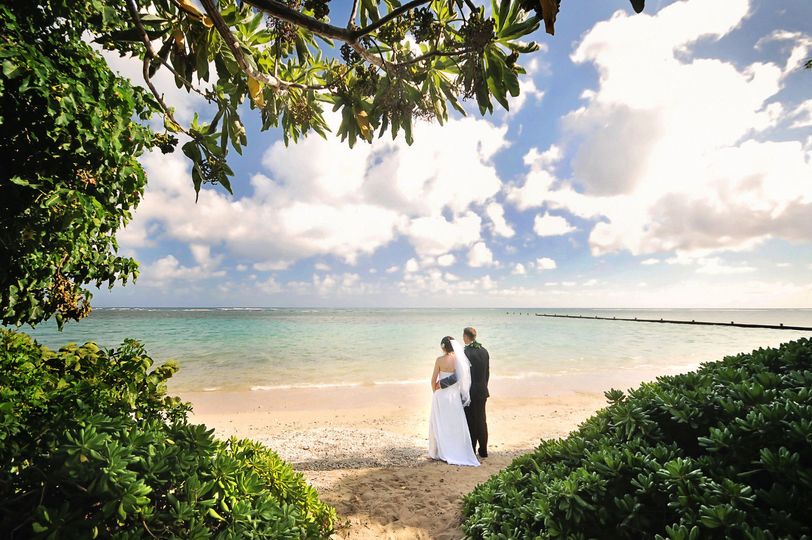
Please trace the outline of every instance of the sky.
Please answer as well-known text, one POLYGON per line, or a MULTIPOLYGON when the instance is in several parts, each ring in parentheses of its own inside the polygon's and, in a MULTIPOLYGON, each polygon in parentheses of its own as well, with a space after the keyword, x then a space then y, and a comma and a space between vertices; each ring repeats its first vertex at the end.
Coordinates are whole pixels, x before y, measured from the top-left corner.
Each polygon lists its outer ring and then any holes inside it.
MULTIPOLYGON (((523 59, 522 94, 511 101, 511 109, 481 117, 470 102, 468 117, 454 116, 444 125, 417 123, 413 146, 389 137, 351 149, 337 138, 314 136, 286 147, 278 130, 260 131, 256 112, 244 111, 249 143, 242 157, 232 153, 234 195, 217 186, 204 187, 196 204, 188 162, 180 151, 169 155, 151 153, 141 158, 150 183, 131 223, 118 236, 121 253, 141 262, 138 282, 95 293, 95 306, 551 307, 717 308, 812 307, 812 72, 801 68, 812 55, 812 1, 716 0, 648 1, 644 14, 634 15, 627 0, 563 2, 554 37, 538 32, 539 51, 523 59)), ((182 121, 207 105, 176 89, 165 73, 156 80, 182 121)), ((123 74, 139 80, 140 63, 109 56, 107 61, 123 74)), ((332 11, 343 18, 341 2, 333 2, 332 11)))

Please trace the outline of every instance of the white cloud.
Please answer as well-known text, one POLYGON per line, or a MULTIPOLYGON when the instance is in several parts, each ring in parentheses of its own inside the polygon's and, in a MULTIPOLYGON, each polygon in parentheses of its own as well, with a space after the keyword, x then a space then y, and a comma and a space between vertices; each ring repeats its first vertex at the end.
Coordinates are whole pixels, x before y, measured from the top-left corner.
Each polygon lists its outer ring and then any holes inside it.
POLYGON ((536 215, 533 228, 535 233, 542 237, 565 235, 576 230, 563 216, 556 216, 546 213, 543 215, 536 215))
POLYGON ((453 265, 456 259, 453 254, 445 254, 437 257, 436 261, 439 266, 443 267, 447 267, 453 265))
POLYGON ((384 271, 388 274, 396 273, 400 268, 398 265, 393 265, 389 267, 384 271))
POLYGON ((477 242, 471 248, 468 255, 468 264, 472 267, 479 267, 490 266, 494 264, 493 255, 491 251, 484 242, 477 242))
POLYGON ((582 285, 582 286, 587 287, 593 287, 597 285, 599 283, 597 279, 592 279, 585 281, 582 285))
POLYGON ((418 271, 419 269, 419 265, 416 259, 414 258, 410 258, 407 262, 404 267, 404 271, 407 273, 413 273, 418 271))
MULTIPOLYGON (((529 153, 526 162, 530 169, 521 185, 507 188, 507 199, 520 210, 546 205, 550 209, 565 209, 581 218, 596 221, 588 240, 594 255, 623 250, 636 254, 679 251, 698 253, 750 249, 769 238, 778 237, 794 241, 807 241, 812 227, 812 193, 807 179, 812 178, 812 158, 802 142, 779 137, 770 141, 772 131, 785 117, 783 105, 775 99, 812 44, 807 35, 775 33, 770 41, 791 41, 785 62, 757 62, 742 68, 704 53, 702 58, 692 56, 693 44, 733 33, 750 11, 749 0, 730 0, 722 9, 716 0, 688 0, 672 3, 654 15, 630 16, 621 11, 586 33, 573 54, 573 62, 595 64, 599 73, 598 89, 584 93, 584 105, 565 116, 563 142, 571 156, 572 178, 557 178, 553 172, 553 159, 541 159, 542 152, 529 153)), ((806 104, 798 108, 794 117, 804 119, 806 104)))
POLYGON ((170 254, 163 257, 151 263, 142 265, 138 281, 139 285, 150 287, 164 288, 176 282, 192 282, 215 277, 221 277, 225 275, 225 271, 221 270, 215 270, 206 265, 188 266, 183 266, 176 257, 170 254))
POLYGON ((475 212, 469 212, 450 221, 441 215, 422 217, 413 219, 405 229, 405 234, 409 237, 412 244, 419 255, 437 256, 461 247, 469 246, 480 239, 481 219, 475 212))
POLYGON ((266 294, 273 294, 281 292, 284 290, 283 288, 272 275, 266 279, 256 284, 260 291, 266 294))
POLYGON ((504 208, 498 203, 493 202, 488 205, 485 210, 487 215, 490 219, 493 227, 493 234, 506 238, 514 237, 515 231, 506 221, 504 215, 504 208))
POLYGON ((662 262, 660 259, 656 258, 647 258, 640 263, 643 265, 654 265, 658 264, 662 262))
POLYGON ((698 259, 699 268, 697 270, 697 274, 721 275, 740 274, 756 272, 756 268, 744 265, 733 265, 725 264, 722 259, 717 257, 718 258, 702 258, 698 259))
POLYGON ((540 271, 556 269, 557 267, 556 261, 550 258, 544 257, 536 259, 535 266, 540 271))
POLYGON ((532 148, 524 155, 523 160, 524 164, 536 170, 540 170, 544 169, 551 170, 561 161, 564 155, 562 148, 554 144, 544 151, 540 153, 537 148, 532 148))
POLYGON ((525 266, 521 263, 517 263, 511 273, 514 275, 526 275, 527 272, 525 266))
POLYGON ((252 266, 253 269, 259 271, 270 271, 285 270, 291 265, 291 261, 281 260, 269 260, 271 261, 266 261, 255 263, 252 266))
MULTIPOLYGON (((507 145, 507 126, 496 126, 482 119, 452 119, 443 126, 419 122, 415 127, 415 144, 410 147, 402 141, 377 140, 373 145, 360 144, 354 150, 335 138, 310 137, 290 147, 275 142, 262 158, 270 174, 253 174, 245 195, 232 197, 217 189, 204 187, 196 205, 187 161, 180 153, 164 156, 153 152, 141 158, 150 179, 145 197, 126 230, 120 236, 122 248, 130 250, 167 239, 208 247, 215 256, 229 255, 264 271, 285 269, 307 257, 332 255, 350 264, 403 236, 412 244, 419 258, 441 255, 479 242, 482 218, 470 208, 480 207, 500 191, 502 184, 492 163, 493 156, 507 145)), ((232 183, 247 181, 236 177, 232 183)))
POLYGON ((526 75, 520 75, 519 80, 519 95, 515 97, 508 95, 508 103, 510 107, 509 114, 514 115, 520 111, 529 100, 539 103, 543 98, 546 93, 538 88, 532 76, 526 75))
POLYGON ((796 108, 790 116, 793 118, 792 128, 804 128, 812 126, 812 99, 803 102, 796 108))
POLYGON ((530 169, 521 187, 512 186, 507 189, 507 200, 512 203, 520 210, 541 206, 550 190, 556 182, 553 172, 555 166, 563 157, 561 146, 553 145, 543 152, 539 152, 535 147, 525 154, 523 161, 530 169))

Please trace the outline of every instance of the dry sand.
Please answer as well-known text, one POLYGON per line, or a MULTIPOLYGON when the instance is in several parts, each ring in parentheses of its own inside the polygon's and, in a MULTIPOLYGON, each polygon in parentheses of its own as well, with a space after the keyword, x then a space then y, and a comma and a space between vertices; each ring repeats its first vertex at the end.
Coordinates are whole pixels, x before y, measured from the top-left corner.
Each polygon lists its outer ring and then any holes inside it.
POLYGON ((606 403, 604 397, 589 381, 547 379, 540 381, 492 381, 487 409, 489 430, 489 454, 480 467, 457 467, 430 460, 426 454, 430 395, 429 385, 382 385, 341 388, 292 389, 234 392, 187 392, 180 395, 194 404, 194 420, 215 428, 218 437, 239 436, 266 442, 318 489, 322 499, 336 508, 339 516, 335 538, 362 539, 460 538, 461 498, 484 480, 509 464, 515 456, 531 451, 542 438, 564 437, 606 403))

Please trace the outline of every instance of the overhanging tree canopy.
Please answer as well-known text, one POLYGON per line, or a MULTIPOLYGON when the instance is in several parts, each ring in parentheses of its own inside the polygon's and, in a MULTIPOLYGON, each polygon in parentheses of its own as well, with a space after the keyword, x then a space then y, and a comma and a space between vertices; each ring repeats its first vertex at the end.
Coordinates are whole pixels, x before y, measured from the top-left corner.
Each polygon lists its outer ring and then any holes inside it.
MULTIPOLYGON (((538 49, 537 43, 525 40, 543 24, 551 35, 561 0, 492 0, 486 7, 471 0, 412 0, 402 5, 398 0, 354 0, 348 13, 332 13, 328 0, 198 0, 125 0, 126 6, 113 9, 109 19, 116 18, 115 30, 98 33, 96 39, 107 47, 142 57, 146 82, 161 68, 173 72, 177 86, 199 94, 218 108, 211 121, 181 127, 155 88, 150 84, 171 131, 183 131, 191 139, 182 149, 192 161, 195 190, 205 182, 219 183, 230 189, 225 159, 229 146, 239 153, 247 138, 237 108, 246 100, 261 113, 263 130, 280 125, 286 143, 312 131, 324 136, 328 128, 324 118, 325 106, 342 113, 338 135, 352 146, 360 139, 369 141, 389 130, 394 138, 401 130, 409 144, 412 140, 412 123, 415 118, 447 120, 449 106, 464 114, 459 100, 474 97, 481 113, 492 112, 494 100, 508 109, 508 97, 519 94, 520 56, 538 49)), ((643 0, 633 0, 635 10, 643 10, 643 0)))

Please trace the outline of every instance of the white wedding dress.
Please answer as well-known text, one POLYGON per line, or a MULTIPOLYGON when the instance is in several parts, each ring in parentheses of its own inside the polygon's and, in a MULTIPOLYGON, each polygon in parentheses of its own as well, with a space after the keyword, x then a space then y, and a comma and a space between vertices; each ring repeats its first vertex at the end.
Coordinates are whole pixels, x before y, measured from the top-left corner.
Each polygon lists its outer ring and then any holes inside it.
MULTIPOLYGON (((429 423, 429 456, 433 459, 442 460, 453 465, 480 466, 474 453, 463 407, 463 401, 470 401, 468 394, 470 387, 470 365, 461 347, 452 341, 457 356, 456 363, 458 381, 449 387, 437 390, 433 392, 431 413, 429 423)), ((439 371, 438 381, 455 374, 450 372, 439 371)))

